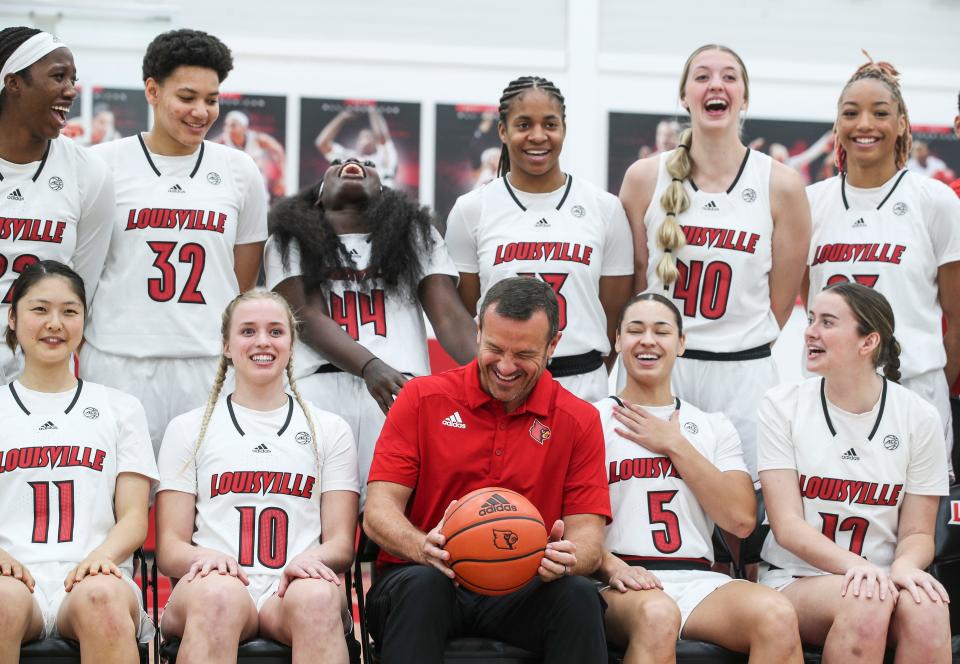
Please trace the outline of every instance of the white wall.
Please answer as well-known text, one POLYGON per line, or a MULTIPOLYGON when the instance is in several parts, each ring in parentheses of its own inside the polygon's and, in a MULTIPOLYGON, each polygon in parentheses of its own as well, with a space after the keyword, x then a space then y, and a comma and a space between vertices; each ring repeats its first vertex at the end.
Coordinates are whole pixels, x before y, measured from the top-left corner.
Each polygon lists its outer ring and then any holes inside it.
MULTIPOLYGON (((372 98, 422 102, 421 201, 433 200, 434 102, 495 103, 508 79, 532 72, 555 80, 567 96, 569 130, 563 157, 564 167, 599 184, 606 181, 607 111, 614 110, 677 113, 676 80, 687 54, 702 43, 721 42, 738 50, 748 64, 752 81, 751 115, 755 117, 830 120, 841 85, 862 60, 861 47, 901 68, 906 99, 914 123, 948 124, 956 113, 960 54, 960 2, 953 0, 767 0, 656 2, 645 0, 487 0, 477 3, 406 0, 314 1, 212 0, 191 4, 75 0, 16 2, 0 0, 0 25, 33 24, 55 29, 76 53, 82 85, 140 86, 139 64, 146 44, 156 33, 175 27, 192 27, 215 33, 233 49, 237 66, 224 85, 224 91, 289 95, 288 128, 296 133, 299 125, 299 96, 372 98)), ((295 133, 288 136, 288 173, 295 178, 298 142, 295 133)))

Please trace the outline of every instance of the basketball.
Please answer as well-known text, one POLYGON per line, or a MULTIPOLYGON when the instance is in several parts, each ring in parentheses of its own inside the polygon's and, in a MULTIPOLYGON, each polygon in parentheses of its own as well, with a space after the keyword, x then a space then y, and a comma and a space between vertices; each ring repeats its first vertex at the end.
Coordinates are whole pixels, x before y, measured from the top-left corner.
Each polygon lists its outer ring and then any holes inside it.
POLYGON ((522 495, 514 491, 498 487, 486 487, 471 492, 464 496, 446 521, 441 531, 446 539, 445 549, 450 555, 449 565, 456 575, 457 580, 463 587, 483 595, 503 595, 520 589, 535 577, 547 543, 547 533, 541 515, 535 506, 522 495))

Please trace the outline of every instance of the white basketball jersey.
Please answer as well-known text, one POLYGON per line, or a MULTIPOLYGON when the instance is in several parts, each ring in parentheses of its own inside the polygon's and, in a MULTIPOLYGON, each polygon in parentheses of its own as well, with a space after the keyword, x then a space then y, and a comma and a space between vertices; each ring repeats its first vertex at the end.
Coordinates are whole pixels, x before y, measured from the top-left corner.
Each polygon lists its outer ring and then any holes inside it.
POLYGON ((712 352, 733 352, 751 349, 775 341, 780 329, 770 306, 769 275, 772 264, 772 244, 773 224, 770 195, 771 158, 764 154, 749 149, 738 175, 725 192, 710 193, 699 190, 689 178, 683 183, 690 200, 690 207, 677 218, 687 243, 674 253, 679 278, 665 290, 656 273, 656 267, 663 254, 656 241, 657 230, 666 215, 659 200, 673 179, 665 168, 672 151, 660 154, 656 188, 644 218, 649 256, 647 275, 648 290, 670 296, 682 314, 688 349, 712 352))
MULTIPOLYGON (((613 417, 614 398, 608 398, 594 404, 599 410, 605 438, 607 469, 613 520, 606 528, 605 548, 626 560, 638 562, 664 560, 697 563, 712 563, 714 559, 712 539, 714 524, 668 457, 658 455, 620 436, 615 430, 623 426, 613 417)), ((701 454, 721 471, 739 471, 747 473, 738 434, 728 419, 720 413, 705 413, 689 403, 678 399, 680 424, 684 436, 701 454)), ((661 419, 669 419, 676 406, 644 408, 661 419)))
POLYGON ((895 315, 895 334, 901 343, 901 373, 905 379, 933 370, 941 370, 947 362, 943 344, 937 274, 940 266, 960 259, 960 201, 945 184, 904 170, 880 187, 868 190, 852 188, 841 175, 809 186, 807 192, 811 207, 813 231, 808 259, 810 283, 808 302, 827 285, 852 280, 880 291, 889 301, 895 315))
POLYGON ((561 339, 554 357, 574 356, 597 350, 606 355, 610 350, 606 330, 607 320, 599 299, 600 277, 632 275, 634 270, 632 236, 625 213, 618 199, 581 179, 568 175, 564 188, 545 194, 532 194, 513 189, 506 178, 499 178, 458 198, 448 218, 446 242, 459 272, 479 274, 482 300, 489 287, 506 278, 520 276, 540 278, 552 287, 559 301, 561 339))
MULTIPOLYGON (((847 413, 827 402, 821 377, 815 377, 798 384, 777 387, 767 392, 759 411, 758 471, 784 469, 797 471, 805 521, 841 546, 885 569, 894 561, 900 507, 905 493, 924 495, 947 495, 948 479, 944 455, 943 429, 935 408, 904 387, 888 381, 874 409, 862 414, 847 413)), ((780 546, 771 530, 762 548, 762 559, 797 576, 810 576, 824 573, 780 546)))
MULTIPOLYGON (((369 234, 344 234, 339 237, 356 267, 344 269, 343 278, 333 281, 331 287, 322 289, 330 316, 356 341, 398 371, 418 376, 428 375, 430 370, 423 311, 417 298, 410 299, 385 291, 380 280, 363 281, 359 278, 368 267, 371 253, 369 234)), ((299 245, 295 240, 291 241, 289 253, 289 270, 284 269, 275 239, 271 237, 266 246, 264 263, 267 287, 272 289, 285 279, 302 275, 299 245)), ((447 275, 456 280, 459 275, 438 232, 431 227, 434 246, 430 254, 421 253, 416 259, 420 261, 423 278, 433 275, 447 275)), ((313 373, 328 361, 304 343, 298 342, 294 355, 296 377, 300 378, 313 373)))
POLYGON ((196 357, 220 354, 220 318, 226 304, 240 292, 234 270, 234 246, 266 240, 266 195, 261 176, 250 156, 217 143, 204 142, 195 154, 185 157, 166 157, 150 154, 140 135, 93 147, 112 166, 116 183, 117 213, 112 238, 97 297, 86 330, 86 339, 99 350, 130 357, 196 357))
MULTIPOLYGON (((104 161, 63 136, 49 141, 47 152, 39 162, 17 164, 0 159, 0 315, 6 323, 13 282, 27 266, 39 260, 57 260, 74 268, 84 280, 88 302, 93 298, 110 240, 114 200, 113 186, 108 169, 104 161)), ((10 358, 10 352, 4 345, 0 352, 0 366, 10 358)))
POLYGON ((217 402, 199 451, 193 454, 204 411, 203 407, 174 418, 168 426, 159 454, 160 491, 173 490, 196 495, 195 545, 228 554, 253 573, 279 574, 292 558, 320 542, 320 493, 334 490, 359 491, 356 452, 351 431, 343 418, 310 406, 319 441, 316 448, 305 415, 291 395, 283 407, 273 411, 255 411, 233 404, 228 395, 217 402), (318 477, 318 450, 321 470, 318 477))
MULTIPOLYGON (((114 508, 114 492, 118 473, 133 472, 157 481, 158 474, 143 408, 134 397, 102 385, 81 381, 70 392, 54 394, 35 392, 15 381, 0 389, 0 421, 4 422, 0 436, 0 514, 4 514, 4 524, 0 531, 0 548, 26 565, 44 562, 79 562, 103 542, 116 523, 114 508)), ((132 562, 129 558, 120 566, 132 577, 132 562)))

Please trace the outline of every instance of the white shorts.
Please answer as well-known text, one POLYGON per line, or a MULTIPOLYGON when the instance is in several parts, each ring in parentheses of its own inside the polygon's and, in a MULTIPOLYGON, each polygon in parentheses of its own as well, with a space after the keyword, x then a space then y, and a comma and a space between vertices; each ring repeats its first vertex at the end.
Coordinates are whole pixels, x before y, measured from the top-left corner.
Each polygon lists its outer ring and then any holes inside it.
POLYGON ((951 459, 951 453, 953 444, 952 413, 950 403, 949 387, 943 370, 937 369, 919 375, 914 377, 901 380, 901 384, 935 406, 941 417, 944 428, 944 435, 946 443, 946 451, 951 480, 954 476, 951 459))
MULTIPOLYGON (((29 571, 36 581, 33 596, 40 610, 43 622, 43 629, 40 639, 59 636, 57 622, 61 606, 67 595, 63 583, 67 574, 75 567, 76 563, 46 562, 48 563, 35 563, 28 566, 29 571)), ((148 643, 155 635, 153 624, 143 609, 140 587, 124 573, 122 578, 129 586, 135 597, 140 610, 140 620, 137 632, 137 640, 142 643, 148 643)))
MULTIPOLYGON (((175 416, 206 405, 216 372, 220 357, 174 358, 136 358, 103 352, 87 342, 80 353, 80 378, 112 387, 137 397, 145 409, 155 454, 158 452, 166 427, 175 416)), ((222 393, 226 394, 232 391, 232 371, 229 371, 222 393)))
POLYGON ((609 396, 608 382, 609 378, 605 365, 602 365, 593 371, 559 378, 556 379, 563 387, 578 397, 588 402, 595 402, 609 396))
POLYGON ((759 575, 758 582, 775 590, 781 591, 802 577, 793 576, 790 572, 781 568, 771 569, 767 563, 761 563, 759 571, 759 575))
POLYGON ((367 489, 367 481, 376 443, 384 423, 385 416, 380 407, 370 394, 363 379, 345 372, 331 372, 315 374, 296 380, 300 390, 305 399, 324 409, 339 415, 345 419, 353 432, 357 446, 360 483, 360 509, 363 510, 367 489))
POLYGON ((706 412, 720 412, 728 417, 740 436, 745 463, 755 483, 758 479, 757 464, 757 411, 760 402, 765 393, 779 383, 776 363, 773 356, 759 359, 736 361, 697 360, 679 357, 674 367, 671 381, 675 395, 706 412))
POLYGON ((726 575, 710 571, 694 570, 660 570, 651 572, 662 582, 663 590, 677 605, 681 613, 680 635, 688 618, 695 608, 711 593, 730 582, 739 581, 726 575))

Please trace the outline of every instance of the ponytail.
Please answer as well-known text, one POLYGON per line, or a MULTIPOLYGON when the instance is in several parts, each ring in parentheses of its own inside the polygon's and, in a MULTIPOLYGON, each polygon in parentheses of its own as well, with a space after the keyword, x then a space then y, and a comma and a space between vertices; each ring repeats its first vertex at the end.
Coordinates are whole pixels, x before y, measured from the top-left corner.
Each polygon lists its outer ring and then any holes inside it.
POLYGON ((692 129, 688 128, 681 133, 678 146, 668 158, 666 164, 666 170, 672 179, 660 199, 660 204, 666 215, 657 230, 656 237, 657 245, 663 253, 656 267, 656 273, 665 288, 677 280, 678 274, 673 253, 685 245, 686 240, 678 221, 678 216, 689 208, 690 199, 682 183, 691 175, 693 163, 689 153, 692 140, 692 129))
POLYGON ((883 369, 884 376, 891 381, 899 383, 901 378, 900 365, 900 359, 901 347, 895 336, 891 335, 882 354, 884 360, 883 369))

